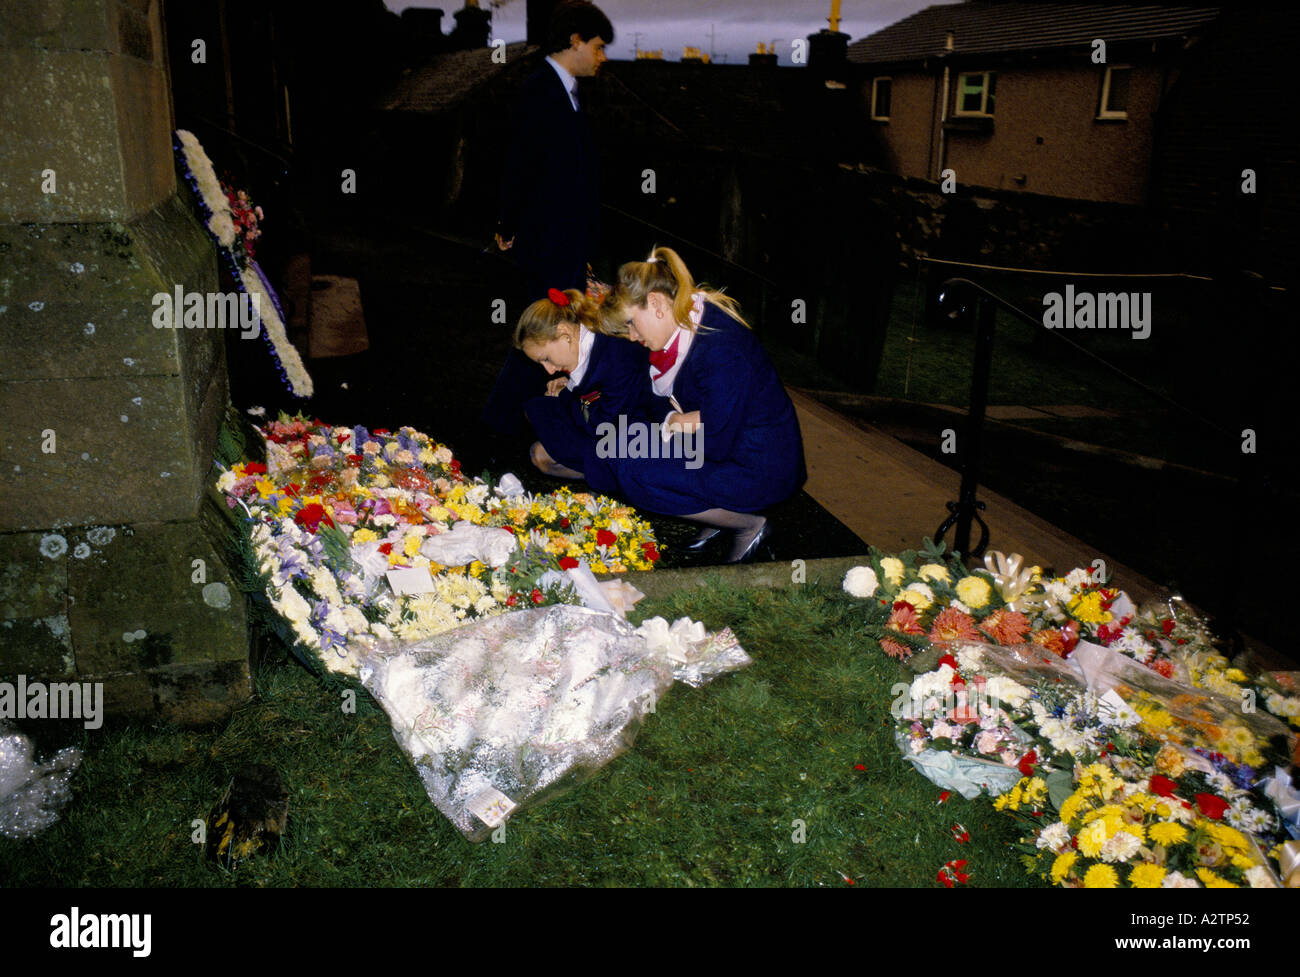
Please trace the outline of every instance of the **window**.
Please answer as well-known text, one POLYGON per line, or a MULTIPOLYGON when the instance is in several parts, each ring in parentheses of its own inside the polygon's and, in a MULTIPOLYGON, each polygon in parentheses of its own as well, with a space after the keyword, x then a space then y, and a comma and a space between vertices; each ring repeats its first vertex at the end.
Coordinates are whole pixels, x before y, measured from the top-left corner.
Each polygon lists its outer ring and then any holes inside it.
POLYGON ((975 115, 992 116, 994 112, 996 74, 989 72, 959 74, 957 81, 957 94, 955 115, 975 115))
POLYGON ((890 116, 892 85, 892 79, 888 77, 878 77, 873 80, 872 88, 871 119, 879 121, 888 121, 890 116))
POLYGON ((1103 76, 1098 115, 1098 119, 1126 119, 1130 86, 1131 66, 1107 66, 1103 76))

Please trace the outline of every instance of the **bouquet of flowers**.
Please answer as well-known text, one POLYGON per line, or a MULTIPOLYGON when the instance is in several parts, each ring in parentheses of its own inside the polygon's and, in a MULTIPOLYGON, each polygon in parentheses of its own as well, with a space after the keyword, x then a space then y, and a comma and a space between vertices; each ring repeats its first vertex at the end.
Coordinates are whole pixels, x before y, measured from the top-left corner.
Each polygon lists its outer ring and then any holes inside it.
POLYGON ((651 527, 629 508, 607 498, 567 490, 531 497, 511 475, 494 484, 465 477, 450 450, 419 431, 334 427, 313 419, 280 417, 261 432, 266 442, 266 463, 240 462, 222 473, 216 484, 230 507, 240 506, 247 516, 250 539, 272 606, 291 626, 294 638, 334 671, 355 673, 356 661, 347 648, 352 639, 415 640, 518 607, 577 600, 559 572, 586 560, 596 574, 652 568, 658 555, 651 527))

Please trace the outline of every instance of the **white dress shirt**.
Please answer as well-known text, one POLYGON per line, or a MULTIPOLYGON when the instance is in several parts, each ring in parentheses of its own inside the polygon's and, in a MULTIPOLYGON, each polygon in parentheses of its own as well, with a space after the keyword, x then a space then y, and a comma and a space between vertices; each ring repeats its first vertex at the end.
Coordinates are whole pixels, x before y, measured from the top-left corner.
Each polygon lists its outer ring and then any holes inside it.
POLYGON ((581 111, 577 98, 577 79, 555 60, 548 55, 545 60, 556 72, 569 96, 575 111, 581 111))

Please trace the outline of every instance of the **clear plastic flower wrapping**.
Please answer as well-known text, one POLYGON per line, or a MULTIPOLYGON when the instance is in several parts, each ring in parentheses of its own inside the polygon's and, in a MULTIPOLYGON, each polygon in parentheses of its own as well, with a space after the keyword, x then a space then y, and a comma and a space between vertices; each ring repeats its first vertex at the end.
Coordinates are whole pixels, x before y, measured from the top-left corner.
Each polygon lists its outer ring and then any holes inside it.
POLYGON ((396 740, 415 766, 432 802, 468 840, 484 841, 507 813, 534 805, 583 780, 629 748, 646 716, 677 679, 696 687, 751 661, 728 629, 716 634, 678 626, 678 642, 652 641, 617 615, 572 605, 557 605, 491 617, 418 642, 373 643, 353 649, 360 663, 360 680, 390 716, 396 740), (507 797, 485 820, 483 798, 507 797))

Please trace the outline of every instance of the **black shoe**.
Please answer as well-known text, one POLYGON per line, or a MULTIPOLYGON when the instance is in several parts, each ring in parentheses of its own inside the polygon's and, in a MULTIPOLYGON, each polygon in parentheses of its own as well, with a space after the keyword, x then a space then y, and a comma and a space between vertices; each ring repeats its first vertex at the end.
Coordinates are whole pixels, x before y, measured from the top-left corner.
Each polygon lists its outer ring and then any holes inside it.
POLYGON ((721 529, 715 528, 704 530, 695 540, 683 547, 686 550, 692 552, 699 552, 703 550, 709 542, 721 532, 721 529))
POLYGON ((770 523, 766 521, 740 555, 727 561, 729 564, 751 562, 755 557, 762 543, 767 540, 770 535, 770 523))

